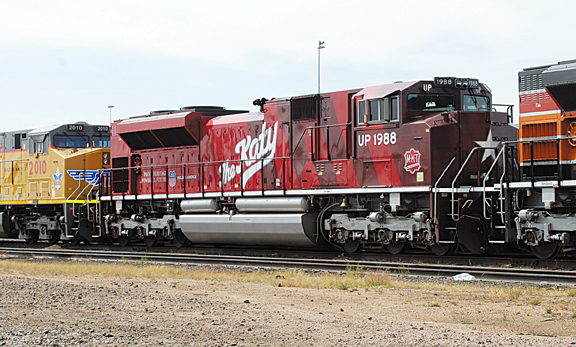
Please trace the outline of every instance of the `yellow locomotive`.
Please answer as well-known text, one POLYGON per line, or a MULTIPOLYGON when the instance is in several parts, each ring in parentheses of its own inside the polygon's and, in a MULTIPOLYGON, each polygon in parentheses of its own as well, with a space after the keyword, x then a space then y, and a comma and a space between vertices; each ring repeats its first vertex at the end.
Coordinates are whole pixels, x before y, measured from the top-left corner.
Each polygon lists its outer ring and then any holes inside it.
POLYGON ((99 225, 100 209, 97 197, 101 187, 101 182, 108 182, 107 177, 110 164, 110 127, 106 125, 92 125, 82 122, 71 124, 61 124, 33 129, 0 133, 0 237, 21 238, 33 243, 39 240, 46 240, 51 244, 60 241, 83 242, 87 243, 102 235, 99 225))

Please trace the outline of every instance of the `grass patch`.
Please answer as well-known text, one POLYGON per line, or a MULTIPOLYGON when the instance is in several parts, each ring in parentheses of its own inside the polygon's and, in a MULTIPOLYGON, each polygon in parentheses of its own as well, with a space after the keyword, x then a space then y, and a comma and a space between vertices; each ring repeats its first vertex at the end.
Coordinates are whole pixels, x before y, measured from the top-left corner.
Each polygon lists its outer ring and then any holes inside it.
POLYGON ((332 289, 351 290, 375 288, 388 288, 396 285, 385 272, 372 272, 368 273, 360 266, 350 266, 347 271, 340 275, 336 274, 312 274, 297 270, 287 270, 272 272, 253 272, 231 271, 224 269, 192 269, 180 267, 151 264, 146 259, 142 259, 135 264, 123 262, 113 264, 92 262, 43 262, 4 260, 0 261, 0 273, 8 273, 22 275, 57 276, 121 277, 134 278, 171 279, 210 280, 220 282, 244 282, 267 283, 274 286, 322 289, 332 289))
POLYGON ((522 294, 522 291, 519 289, 510 288, 506 288, 505 290, 504 288, 504 293, 506 294, 509 299, 514 301, 518 299, 522 294))
POLYGON ((530 305, 537 306, 541 304, 541 300, 537 298, 533 299, 529 302, 530 305))
MULTIPOLYGON (((200 268, 159 265, 150 262, 145 257, 136 263, 125 261, 113 263, 105 263, 88 261, 66 262, 55 261, 51 262, 4 260, 0 260, 0 273, 20 275, 47 276, 77 276, 127 278, 139 278, 177 280, 207 280, 222 283, 230 282, 253 283, 265 283, 275 287, 293 287, 317 289, 332 289, 353 291, 375 289, 380 293, 389 288, 440 292, 440 294, 454 292, 471 292, 479 294, 468 295, 469 299, 475 301, 491 301, 491 299, 516 300, 523 296, 531 296, 530 305, 540 305, 544 297, 562 297, 571 296, 573 289, 567 290, 532 287, 521 288, 503 287, 488 287, 471 283, 456 283, 412 282, 397 277, 391 276, 385 271, 375 272, 366 270, 360 266, 352 265, 344 272, 340 274, 322 273, 311 273, 293 269, 274 271, 262 271, 248 272, 232 270, 224 267, 200 268)), ((522 305, 521 301, 517 301, 517 305, 522 305)))
POLYGON ((436 301, 432 302, 431 302, 426 305, 429 307, 441 307, 441 303, 440 303, 436 301))

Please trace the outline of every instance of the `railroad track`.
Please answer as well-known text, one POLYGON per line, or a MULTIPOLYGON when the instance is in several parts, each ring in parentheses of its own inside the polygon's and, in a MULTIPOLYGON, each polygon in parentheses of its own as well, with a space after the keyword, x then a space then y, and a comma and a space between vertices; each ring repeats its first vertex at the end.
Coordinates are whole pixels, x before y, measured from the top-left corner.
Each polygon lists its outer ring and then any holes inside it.
POLYGON ((149 262, 175 264, 214 265, 243 266, 265 268, 316 270, 338 272, 343 272, 360 267, 367 271, 384 271, 398 275, 409 276, 448 277, 463 273, 468 273, 475 276, 477 280, 491 281, 522 282, 538 283, 545 282, 553 284, 576 285, 576 271, 543 269, 511 268, 438 264, 429 264, 402 262, 377 261, 354 259, 322 259, 252 256, 207 254, 173 253, 122 251, 86 250, 14 247, 1 247, 0 254, 27 256, 44 256, 64 258, 84 258, 94 260, 117 261, 140 261, 145 260, 149 262))

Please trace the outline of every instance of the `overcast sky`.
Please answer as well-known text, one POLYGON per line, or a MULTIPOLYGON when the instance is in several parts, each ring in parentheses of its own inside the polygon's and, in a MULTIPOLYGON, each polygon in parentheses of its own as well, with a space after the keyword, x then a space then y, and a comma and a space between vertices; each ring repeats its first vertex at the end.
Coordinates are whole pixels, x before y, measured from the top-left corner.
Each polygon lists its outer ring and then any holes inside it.
POLYGON ((518 104, 517 74, 522 68, 576 59, 575 28, 573 21, 576 5, 575 1, 344 1, 340 0, 324 1, 254 1, 106 0, 90 1, 0 0, 0 107, 1 131, 78 121, 105 124, 109 121, 108 105, 115 105, 112 114, 114 119, 147 113, 152 110, 177 108, 189 105, 216 105, 234 109, 257 110, 252 104, 253 99, 311 94, 317 91, 317 48, 319 39, 325 41, 325 48, 321 52, 321 88, 323 92, 350 89, 394 82, 427 79, 437 76, 476 77, 492 89, 495 103, 518 104))

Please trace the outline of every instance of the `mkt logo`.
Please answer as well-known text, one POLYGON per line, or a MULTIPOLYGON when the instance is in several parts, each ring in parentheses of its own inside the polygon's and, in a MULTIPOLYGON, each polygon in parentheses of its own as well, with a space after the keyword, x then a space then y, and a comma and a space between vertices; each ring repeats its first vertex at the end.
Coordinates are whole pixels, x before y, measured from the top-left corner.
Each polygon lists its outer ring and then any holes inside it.
POLYGON ((421 167, 420 160, 421 155, 419 151, 412 148, 409 151, 405 152, 404 156, 405 160, 404 169, 412 174, 413 174, 417 171, 419 171, 421 167))

